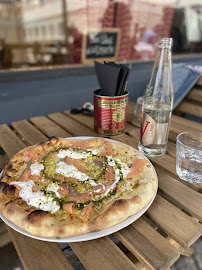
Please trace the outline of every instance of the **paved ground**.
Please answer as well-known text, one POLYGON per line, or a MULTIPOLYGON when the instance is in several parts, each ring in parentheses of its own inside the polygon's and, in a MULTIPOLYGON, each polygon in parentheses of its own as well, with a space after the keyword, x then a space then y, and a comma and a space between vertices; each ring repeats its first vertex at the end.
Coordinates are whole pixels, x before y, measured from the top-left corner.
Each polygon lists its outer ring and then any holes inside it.
MULTIPOLYGON (((189 257, 181 256, 179 260, 170 268, 173 270, 202 270, 202 237, 196 241, 193 245, 192 248, 194 249, 194 253, 193 255, 189 257)), ((12 243, 11 243, 0 249, 0 269, 3 270, 24 270, 19 258, 12 243)), ((72 265, 73 265, 75 270, 85 270, 85 269, 71 249, 68 245, 69 244, 60 244, 60 246, 64 253, 67 257, 72 265)), ((98 270, 100 269, 96 269, 94 270, 98 270)))
MULTIPOLYGON (((99 86, 94 67, 82 67, 78 68, 74 68, 53 70, 41 70, 18 72, 14 73, 10 72, 0 74, 0 124, 6 123, 9 124, 13 121, 16 121, 44 114, 48 114, 81 106, 88 101, 93 102, 93 91, 99 88, 99 86)), ((127 86, 129 93, 129 99, 134 101, 144 93, 152 68, 153 62, 132 63, 132 67, 127 86)), ((202 65, 202 57, 191 57, 193 58, 176 59, 172 62, 177 63, 187 62, 187 64, 198 65, 202 65)))
POLYGON ((179 260, 170 268, 173 270, 202 270, 202 237, 191 247, 194 249, 194 253, 193 255, 189 257, 181 256, 179 260))

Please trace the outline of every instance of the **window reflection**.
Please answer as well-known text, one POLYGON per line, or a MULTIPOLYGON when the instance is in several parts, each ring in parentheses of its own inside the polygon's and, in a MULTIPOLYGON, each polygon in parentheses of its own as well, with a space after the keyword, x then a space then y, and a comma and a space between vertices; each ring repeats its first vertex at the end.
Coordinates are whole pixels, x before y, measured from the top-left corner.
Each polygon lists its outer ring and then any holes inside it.
POLYGON ((119 29, 120 33, 116 46, 116 61, 145 60, 153 58, 156 53, 158 41, 160 37, 173 37, 174 41, 174 54, 182 54, 197 53, 202 52, 202 4, 200 0, 101 0, 13 0, 0 1, 0 69, 19 68, 29 68, 35 66, 62 65, 67 64, 85 64, 82 56, 86 49, 84 42, 84 35, 94 29, 99 33, 107 29, 119 29))

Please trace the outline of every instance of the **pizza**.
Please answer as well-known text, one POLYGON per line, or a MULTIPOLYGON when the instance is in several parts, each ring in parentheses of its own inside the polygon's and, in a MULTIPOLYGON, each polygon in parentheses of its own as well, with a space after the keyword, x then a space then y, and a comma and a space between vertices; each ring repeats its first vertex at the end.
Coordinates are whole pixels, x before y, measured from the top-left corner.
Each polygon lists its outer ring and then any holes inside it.
POLYGON ((150 164, 147 159, 143 158, 135 149, 125 144, 102 138, 78 139, 71 138, 67 139, 54 137, 47 142, 38 144, 24 149, 14 156, 5 167, 0 183, 0 209, 3 216, 25 231, 37 237, 45 237, 64 238, 105 229, 117 224, 144 208, 154 198, 157 188, 157 177, 153 168, 150 164))

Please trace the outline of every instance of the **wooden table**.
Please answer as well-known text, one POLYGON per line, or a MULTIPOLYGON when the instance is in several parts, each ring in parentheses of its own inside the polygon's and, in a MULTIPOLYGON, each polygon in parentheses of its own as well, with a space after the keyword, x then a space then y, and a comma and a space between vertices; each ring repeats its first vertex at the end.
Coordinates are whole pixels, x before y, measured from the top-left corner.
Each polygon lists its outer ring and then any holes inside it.
MULTIPOLYGON (((161 269, 168 269, 179 258, 180 254, 187 252, 189 247, 202 235, 202 227, 198 221, 202 221, 202 185, 198 184, 190 184, 180 181, 175 169, 176 159, 175 143, 177 134, 183 131, 190 130, 202 130, 201 125, 195 122, 173 115, 170 130, 167 154, 159 158, 150 158, 157 172, 159 181, 159 189, 156 198, 151 206, 144 215, 131 225, 114 234, 119 241, 118 246, 113 242, 109 236, 87 242, 73 243, 69 244, 87 270, 102 270, 161 269)), ((46 141, 52 136, 68 137, 73 136, 97 136, 93 129, 93 117, 80 114, 74 116, 68 111, 51 114, 47 116, 42 116, 31 118, 30 121, 24 120, 11 123, 11 127, 4 124, 0 126, 0 144, 1 148, 0 165, 1 169, 3 169, 5 162, 20 150, 27 146, 46 141)), ((33 270, 54 269, 73 269, 73 267, 63 253, 57 243, 52 243, 36 240, 22 235, 8 227, 12 240, 25 269, 33 270)), ((128 144, 136 148, 139 140, 139 129, 132 124, 133 118, 134 103, 129 102, 128 109, 128 124, 126 134, 114 138, 114 139, 128 144)))

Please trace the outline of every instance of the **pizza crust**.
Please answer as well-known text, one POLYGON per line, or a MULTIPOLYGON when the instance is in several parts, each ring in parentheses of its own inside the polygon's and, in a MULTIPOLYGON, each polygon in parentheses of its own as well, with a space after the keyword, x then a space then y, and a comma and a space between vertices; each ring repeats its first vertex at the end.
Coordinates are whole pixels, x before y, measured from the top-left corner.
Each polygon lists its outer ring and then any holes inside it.
MULTIPOLYGON (((29 205, 21 199, 15 197, 13 186, 8 185, 13 181, 13 175, 16 174, 19 176, 22 172, 19 168, 19 163, 23 168, 23 153, 30 150, 47 151, 61 147, 74 145, 82 141, 77 140, 58 138, 52 138, 48 143, 41 143, 31 147, 25 148, 12 158, 6 167, 0 183, 0 209, 4 217, 18 226, 22 229, 37 237, 49 237, 64 238, 101 230, 106 229, 119 223, 138 212, 150 203, 150 201, 154 198, 157 188, 157 177, 155 172, 149 163, 145 165, 140 177, 139 177, 136 189, 131 196, 130 194, 125 194, 119 198, 117 198, 111 202, 100 212, 98 216, 87 222, 82 222, 80 219, 72 222, 61 222, 61 217, 59 213, 53 214, 45 211, 39 210, 34 207, 29 205)), ((124 158, 122 155, 122 162, 126 161, 131 166, 134 160, 138 158, 142 158, 135 149, 127 145, 113 141, 112 146, 113 152, 119 159, 124 152, 124 158)), ((95 138, 88 141, 90 147, 101 148, 105 139, 95 138)))

